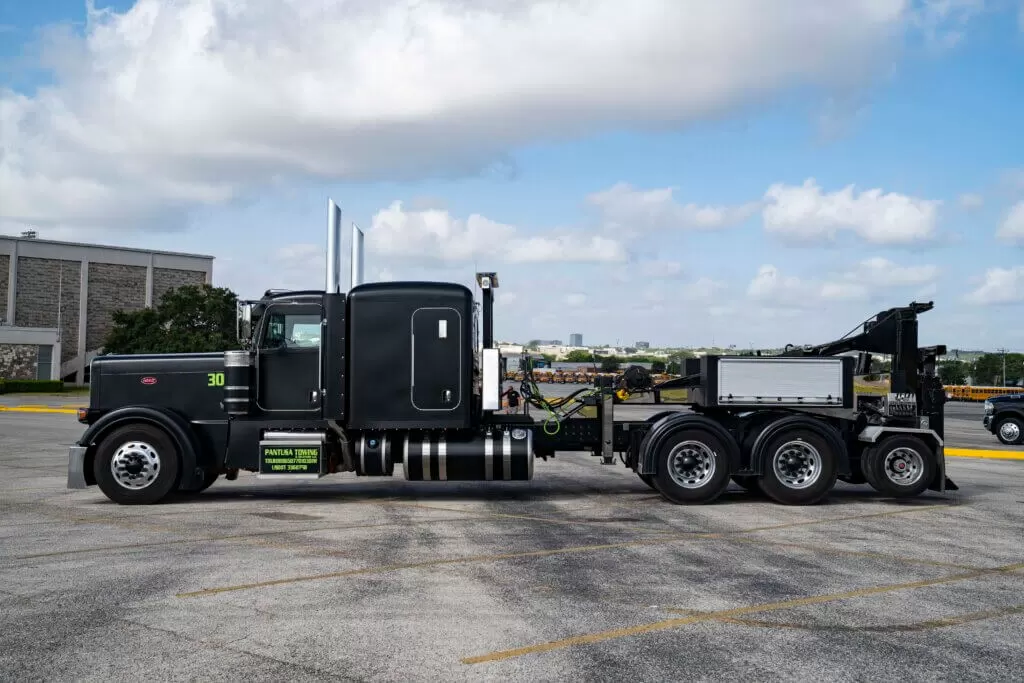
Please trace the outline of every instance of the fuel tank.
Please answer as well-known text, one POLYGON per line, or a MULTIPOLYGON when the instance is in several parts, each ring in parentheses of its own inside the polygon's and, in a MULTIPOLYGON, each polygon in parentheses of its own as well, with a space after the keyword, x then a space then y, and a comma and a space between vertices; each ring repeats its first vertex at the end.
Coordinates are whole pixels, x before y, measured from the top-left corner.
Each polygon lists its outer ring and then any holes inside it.
POLYGON ((224 352, 204 353, 108 355, 96 357, 91 363, 90 400, 90 411, 106 412, 127 406, 145 405, 172 408, 185 415, 191 420, 225 420, 226 416, 222 406, 225 382, 224 352))
POLYGON ((496 430, 490 434, 465 437, 426 432, 407 434, 397 449, 403 458, 403 470, 405 479, 415 481, 526 481, 532 479, 534 455, 531 429, 514 428, 506 430, 496 430))

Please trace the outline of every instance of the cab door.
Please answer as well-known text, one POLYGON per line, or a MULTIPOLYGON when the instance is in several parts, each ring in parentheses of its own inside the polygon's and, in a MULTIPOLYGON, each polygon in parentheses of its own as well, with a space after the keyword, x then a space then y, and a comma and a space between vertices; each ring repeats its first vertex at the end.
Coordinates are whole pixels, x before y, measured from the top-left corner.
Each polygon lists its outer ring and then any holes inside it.
POLYGON ((261 333, 256 358, 257 387, 256 406, 265 413, 283 418, 319 418, 322 411, 322 352, 323 308, 319 304, 301 303, 279 303, 269 305, 261 322, 261 333))

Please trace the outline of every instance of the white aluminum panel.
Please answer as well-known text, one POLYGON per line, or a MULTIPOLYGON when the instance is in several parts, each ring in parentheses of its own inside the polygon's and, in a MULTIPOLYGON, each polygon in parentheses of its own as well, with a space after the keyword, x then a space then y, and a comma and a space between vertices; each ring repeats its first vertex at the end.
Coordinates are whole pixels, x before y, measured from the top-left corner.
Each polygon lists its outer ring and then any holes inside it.
POLYGON ((827 405, 834 406, 843 404, 843 366, 841 358, 775 358, 753 357, 749 358, 722 358, 718 364, 718 400, 720 404, 827 405))
POLYGON ((499 350, 495 348, 484 348, 482 354, 482 401, 484 410, 497 410, 501 408, 501 391, 499 350))

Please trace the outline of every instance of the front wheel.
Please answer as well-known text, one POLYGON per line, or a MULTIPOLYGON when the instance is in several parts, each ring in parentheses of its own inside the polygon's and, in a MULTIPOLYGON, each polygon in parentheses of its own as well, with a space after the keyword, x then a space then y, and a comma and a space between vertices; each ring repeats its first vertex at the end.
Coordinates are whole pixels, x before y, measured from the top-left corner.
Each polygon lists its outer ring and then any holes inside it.
POLYGON ((866 449, 862 455, 862 471, 867 482, 877 491, 886 495, 896 497, 911 497, 919 495, 928 487, 934 477, 936 469, 936 461, 934 451, 919 437, 907 435, 896 435, 886 438, 876 445, 866 449))
POLYGON ((1017 445, 1024 444, 1024 421, 1016 417, 1008 417, 1001 420, 996 426, 995 432, 998 440, 1003 444, 1008 445, 1017 445))
POLYGON ((725 445, 716 436, 699 429, 681 429, 668 438, 658 455, 657 470, 654 480, 657 488, 668 501, 678 504, 690 504, 709 503, 718 498, 727 488, 730 480, 730 463, 725 445))
POLYGON ((179 476, 180 458, 173 440, 160 428, 149 424, 137 423, 118 428, 108 435, 99 443, 94 460, 94 475, 99 488, 110 500, 123 505, 156 503, 176 488, 179 476))
POLYGON ((837 480, 837 454, 832 444, 814 430, 797 427, 784 430, 768 442, 764 451, 767 455, 759 481, 761 489, 765 494, 777 502, 789 505, 808 505, 816 503, 826 496, 837 480))

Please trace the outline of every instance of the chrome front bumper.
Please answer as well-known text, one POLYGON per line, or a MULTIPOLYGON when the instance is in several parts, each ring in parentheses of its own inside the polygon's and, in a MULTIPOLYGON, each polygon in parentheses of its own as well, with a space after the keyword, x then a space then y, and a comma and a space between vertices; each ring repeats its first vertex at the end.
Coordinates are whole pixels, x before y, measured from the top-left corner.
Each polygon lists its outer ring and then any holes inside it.
POLYGON ((84 465, 87 447, 75 445, 69 448, 67 488, 72 489, 84 489, 88 487, 85 477, 84 465))

